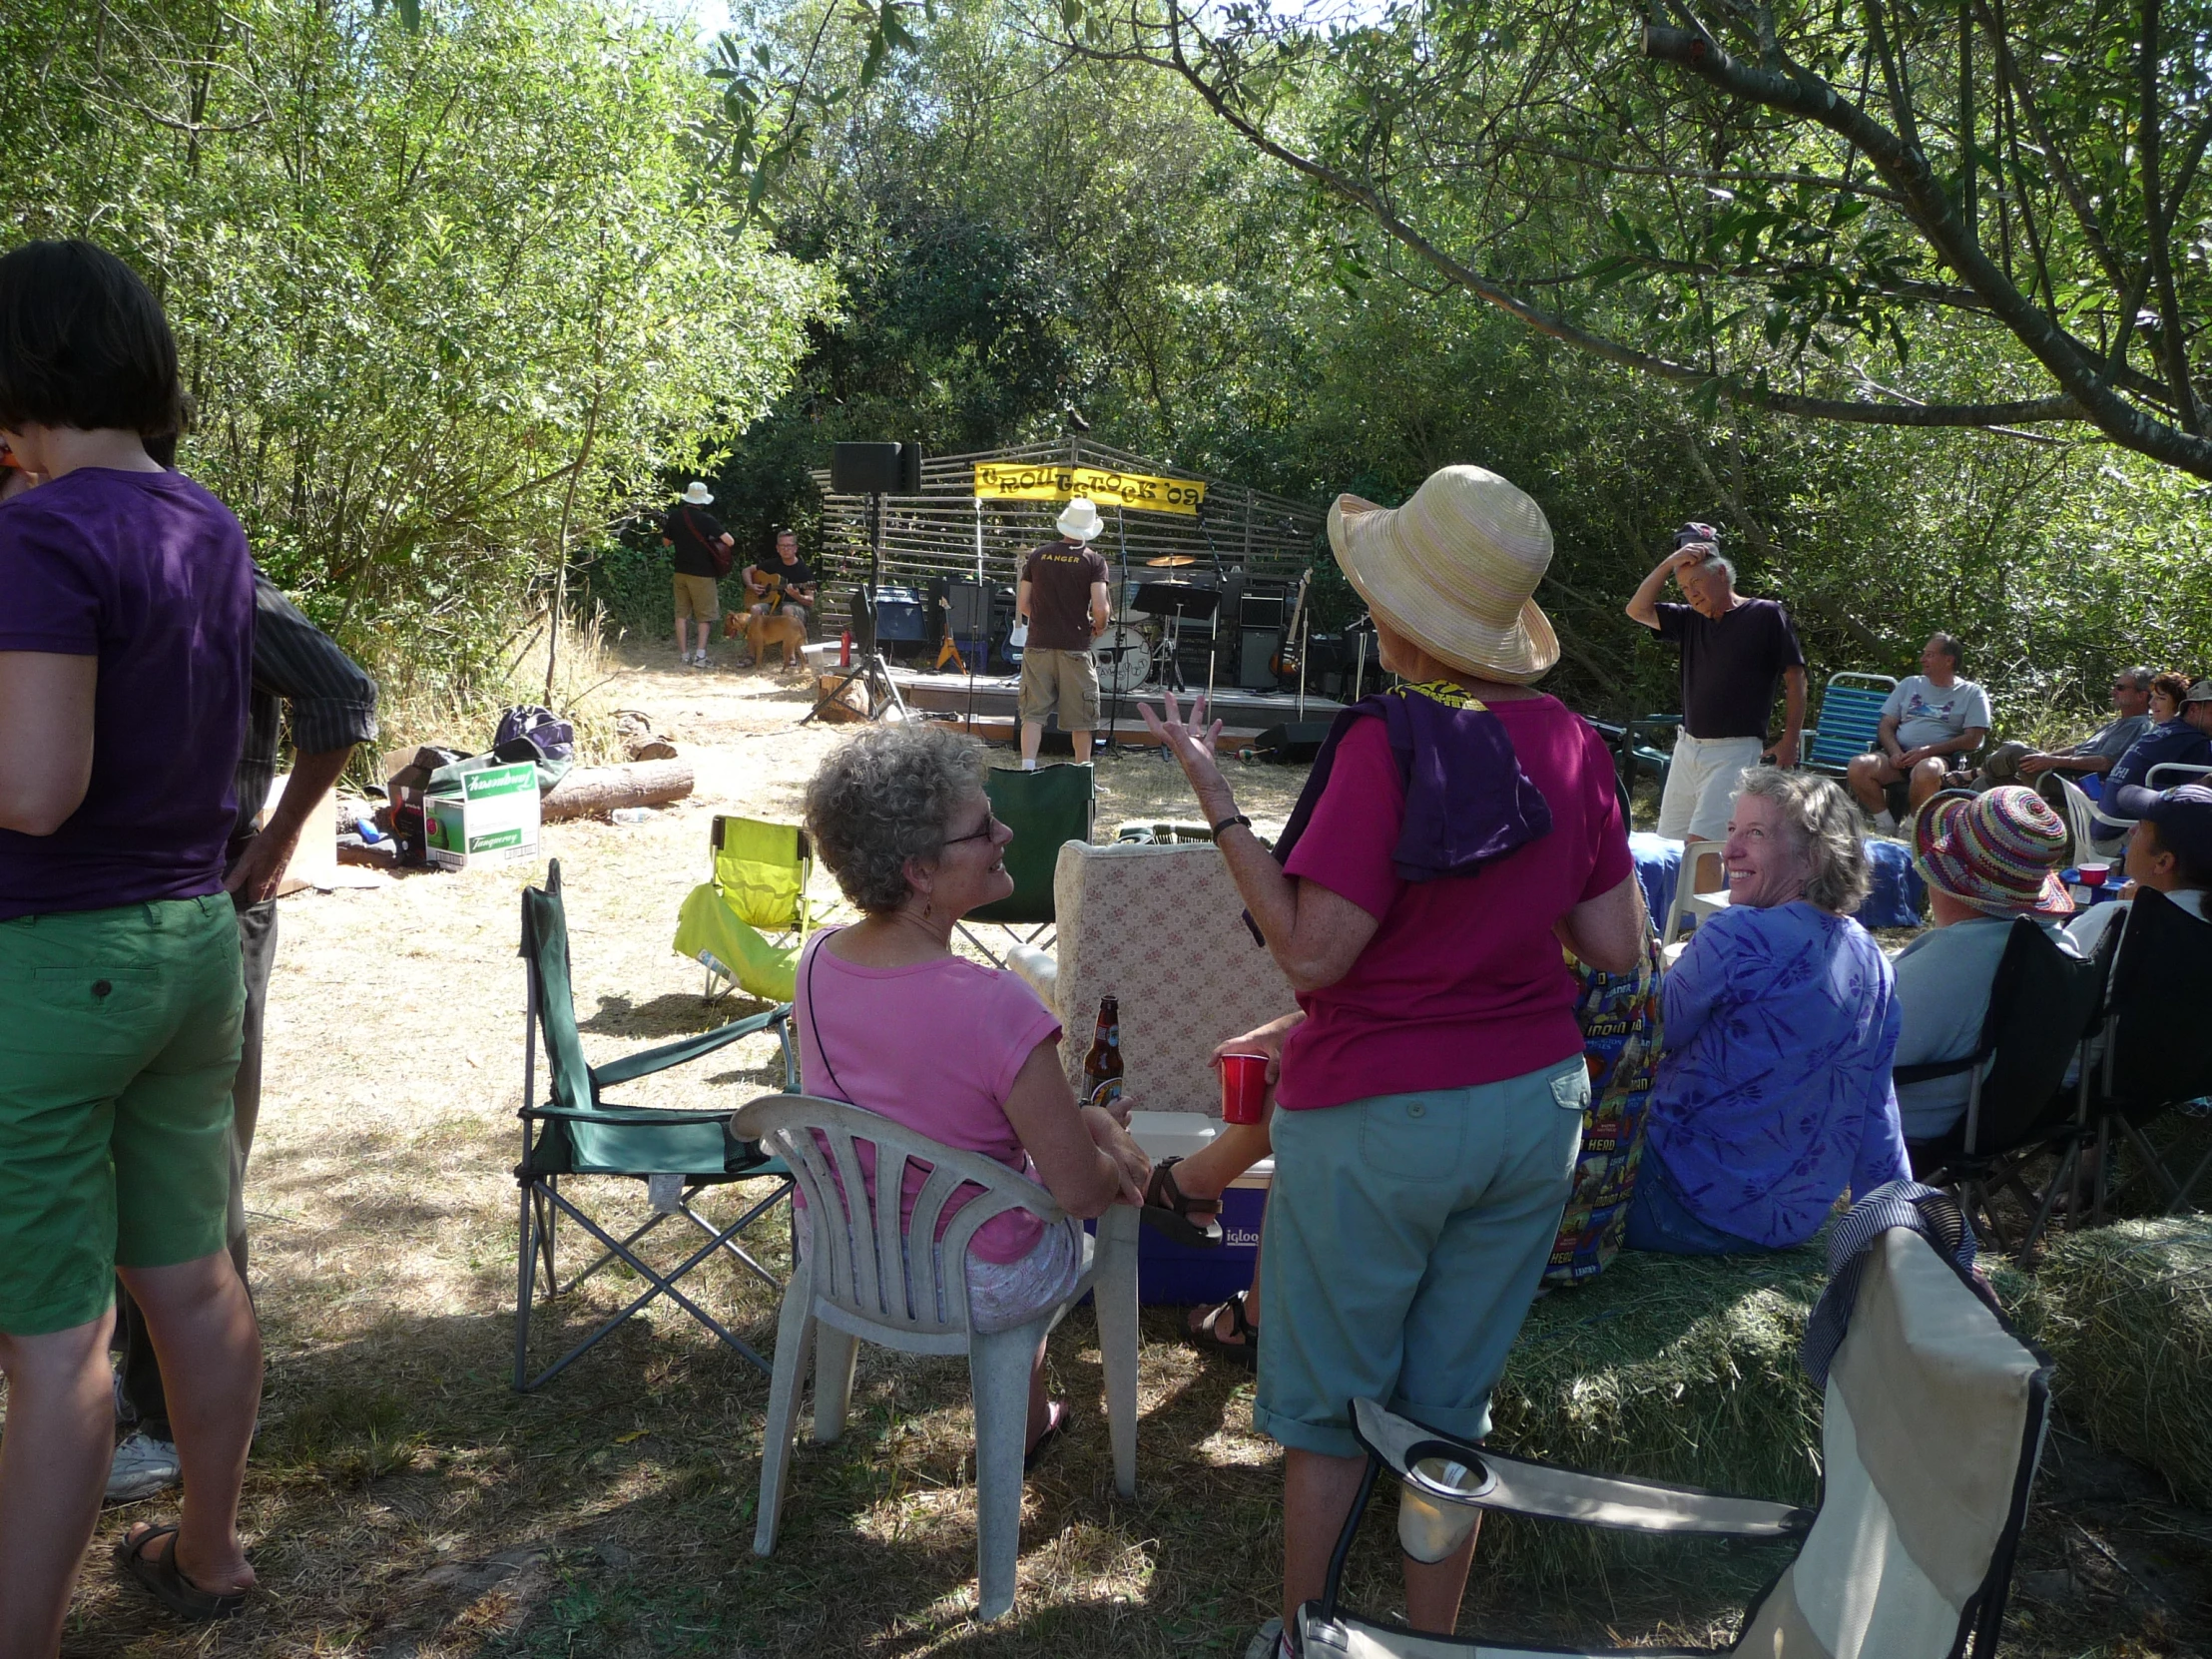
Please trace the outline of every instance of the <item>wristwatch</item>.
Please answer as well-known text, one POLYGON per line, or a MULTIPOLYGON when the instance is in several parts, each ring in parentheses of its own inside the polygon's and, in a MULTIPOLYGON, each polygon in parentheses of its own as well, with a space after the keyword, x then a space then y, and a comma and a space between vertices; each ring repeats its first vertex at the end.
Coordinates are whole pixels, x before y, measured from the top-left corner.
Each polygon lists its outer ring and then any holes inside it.
POLYGON ((1217 842, 1224 831, 1230 827, 1241 826, 1251 829, 1251 820, 1246 816, 1241 814, 1227 818, 1212 826, 1212 831, 1217 842))

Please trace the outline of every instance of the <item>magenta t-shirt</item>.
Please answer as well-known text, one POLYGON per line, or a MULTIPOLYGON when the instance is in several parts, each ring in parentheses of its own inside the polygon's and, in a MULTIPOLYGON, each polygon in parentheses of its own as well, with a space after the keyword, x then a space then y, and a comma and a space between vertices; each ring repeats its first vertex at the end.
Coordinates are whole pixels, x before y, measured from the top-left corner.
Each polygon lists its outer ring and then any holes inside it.
POLYGON ((1404 811, 1404 791, 1382 719, 1359 720, 1343 740, 1322 799, 1287 864, 1288 873, 1316 881, 1377 917, 1381 925, 1344 980, 1297 998, 1307 1017, 1286 1038, 1278 1104, 1292 1110, 1329 1107, 1379 1095, 1475 1086, 1521 1076, 1578 1055, 1584 1044, 1573 1010, 1576 991, 1552 925, 1580 902, 1612 889, 1633 872, 1609 755, 1596 731, 1549 696, 1485 704, 1503 722, 1521 768, 1551 808, 1552 830, 1471 875, 1407 884, 1391 860, 1404 811))
POLYGON ((0 829, 0 918, 109 908, 133 902, 200 896, 221 890, 227 840, 235 827, 234 778, 242 748, 251 686, 254 594, 249 544, 239 522, 213 494, 181 475, 83 467, 0 504, 0 649, 98 658, 92 772, 83 803, 55 833, 42 837, 0 829))
MULTIPOLYGON (((1003 1110, 1015 1079, 1037 1044, 1058 1039, 1061 1024, 1018 975, 956 958, 897 968, 874 968, 846 962, 822 946, 837 928, 816 932, 803 953, 792 1021, 800 1039, 802 1086, 807 1093, 859 1105, 953 1148, 981 1152, 1036 1181, 1037 1173, 1003 1110)), ((1037 1245, 1044 1223, 1019 1211, 996 1216, 979 1227, 969 1246, 971 1255, 996 1264, 1019 1260, 1037 1245)), ((902 1221, 908 1222, 927 1173, 909 1159, 903 1180, 902 1221)), ((940 1216, 939 1238, 959 1208, 981 1192, 969 1184, 956 1192, 940 1216)), ((857 1148, 872 1191, 872 1156, 864 1145, 857 1148)))

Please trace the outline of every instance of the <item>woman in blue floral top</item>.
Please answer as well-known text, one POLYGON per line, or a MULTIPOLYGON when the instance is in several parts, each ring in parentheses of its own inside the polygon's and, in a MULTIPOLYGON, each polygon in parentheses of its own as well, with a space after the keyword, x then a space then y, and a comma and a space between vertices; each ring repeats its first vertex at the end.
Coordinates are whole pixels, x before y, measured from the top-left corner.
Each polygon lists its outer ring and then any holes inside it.
POLYGON ((1730 905, 1701 924, 1662 986, 1664 1042, 1626 1235, 1629 1247, 1686 1254, 1748 1253, 1790 1248, 1813 1236, 1846 1189, 1858 1195, 1910 1174, 1890 1070, 1902 1022, 1891 970, 1876 942, 1852 917, 1871 885, 1856 815, 1842 790, 1826 779, 1763 768, 1747 773, 1734 808, 1725 850, 1730 905))

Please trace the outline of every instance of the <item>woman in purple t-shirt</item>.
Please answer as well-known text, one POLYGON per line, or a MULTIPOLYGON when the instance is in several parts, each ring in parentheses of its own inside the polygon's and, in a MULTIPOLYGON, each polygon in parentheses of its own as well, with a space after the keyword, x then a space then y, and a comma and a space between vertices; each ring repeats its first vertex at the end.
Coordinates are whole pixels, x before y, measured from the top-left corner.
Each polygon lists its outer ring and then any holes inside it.
MULTIPOLYGON (((1383 666, 1407 682, 1339 716, 1290 823, 1272 853, 1238 812, 1200 711, 1144 716, 1180 759, 1255 923, 1298 994, 1300 1013, 1238 1041, 1271 1049, 1279 1076, 1254 1423, 1286 1445, 1284 1621, 1317 1595, 1366 1464, 1347 1401, 1366 1396, 1444 1431, 1479 1439, 1488 1429, 1488 1395, 1532 1300, 1567 1199, 1589 1089, 1573 981, 1560 946, 1606 972, 1634 967, 1647 930, 1607 751, 1588 724, 1529 686, 1557 661, 1557 640, 1531 596, 1551 558, 1551 532, 1537 504, 1495 473, 1463 465, 1436 472, 1396 511, 1341 496, 1328 521, 1337 559, 1374 614, 1383 666)), ((1408 1622, 1423 1630, 1451 1630, 1473 1551, 1472 1528, 1405 1566, 1408 1622)))
POLYGON ((152 460, 142 440, 177 428, 177 352, 157 301, 123 263, 87 243, 30 243, 0 259, 0 434, 40 485, 0 503, 0 1367, 9 1379, 8 1431, 0 1451, 0 1652, 54 1653, 114 1450, 108 1345, 118 1271, 144 1311, 164 1361, 185 1487, 181 1525, 138 1524, 116 1548, 117 1565, 177 1613, 202 1620, 237 1611, 255 1580, 236 1531, 239 1496, 262 1381, 254 1309, 225 1248, 231 1102, 244 996, 236 914, 221 877, 251 678, 252 566, 239 522, 204 490, 152 460))

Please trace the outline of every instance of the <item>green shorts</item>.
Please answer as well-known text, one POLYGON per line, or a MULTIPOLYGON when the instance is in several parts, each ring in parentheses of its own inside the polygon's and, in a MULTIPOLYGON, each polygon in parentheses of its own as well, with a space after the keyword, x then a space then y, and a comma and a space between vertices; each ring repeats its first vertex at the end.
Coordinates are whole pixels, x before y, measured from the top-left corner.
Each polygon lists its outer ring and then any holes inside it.
POLYGON ((169 1267, 225 1249, 234 1079, 239 1061, 244 993, 237 913, 229 894, 0 920, 0 1331, 25 1337, 70 1329, 99 1317, 112 1302, 116 1267, 169 1267))
POLYGON ((1271 1119, 1276 1168, 1264 1226, 1260 1360, 1254 1426, 1290 1447, 1344 1458, 1364 1454, 1350 1427, 1350 1400, 1366 1396, 1439 1430, 1478 1440, 1489 1431, 1489 1396, 1536 1292, 1570 1189, 1589 1093, 1588 1070, 1580 1054, 1565 1062, 1498 1083, 1451 1090, 1375 1097, 1330 1108, 1278 1111, 1271 1119))

